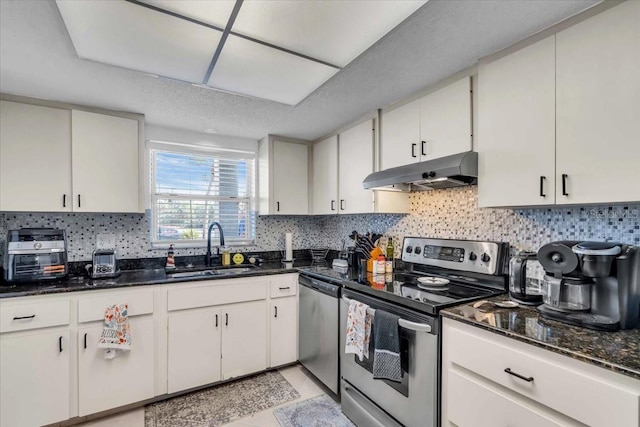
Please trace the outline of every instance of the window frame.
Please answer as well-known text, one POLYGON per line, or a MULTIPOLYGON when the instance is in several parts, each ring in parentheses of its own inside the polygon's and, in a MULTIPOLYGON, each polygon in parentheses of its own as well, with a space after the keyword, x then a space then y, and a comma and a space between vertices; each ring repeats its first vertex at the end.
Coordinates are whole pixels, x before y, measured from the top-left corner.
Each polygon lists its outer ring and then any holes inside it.
MULTIPOLYGON (((225 241, 225 246, 234 247, 240 247, 255 246, 257 234, 256 225, 258 213, 257 209, 258 197, 258 171, 257 152, 255 151, 226 148, 156 140, 147 140, 147 155, 149 202, 149 211, 148 215, 150 226, 149 235, 151 248, 164 249, 172 245, 176 248, 203 248, 207 246, 206 236, 200 240, 159 240, 157 236, 158 232, 157 205, 158 200, 170 198, 176 200, 208 200, 220 202, 229 201, 238 202, 240 198, 223 196, 211 196, 195 197, 187 195, 163 193, 155 193, 155 157, 154 153, 158 151, 179 154, 207 156, 227 155, 229 159, 238 158, 253 159, 253 178, 249 183, 248 193, 249 197, 240 199, 247 200, 249 211, 254 213, 247 227, 253 227, 251 239, 241 240, 225 241)), ((217 237, 211 240, 217 244, 217 237)))

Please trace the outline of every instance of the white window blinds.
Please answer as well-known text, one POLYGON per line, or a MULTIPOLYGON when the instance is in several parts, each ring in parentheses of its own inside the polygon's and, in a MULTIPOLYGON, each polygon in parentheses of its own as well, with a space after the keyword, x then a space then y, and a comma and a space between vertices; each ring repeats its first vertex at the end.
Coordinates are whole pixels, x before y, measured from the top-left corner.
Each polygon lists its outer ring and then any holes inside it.
MULTIPOLYGON (((214 221, 219 222, 223 229, 227 245, 247 245, 255 242, 255 224, 256 220, 255 203, 255 153, 196 148, 170 144, 153 143, 150 153, 152 220, 152 242, 157 243, 175 243, 180 246, 199 246, 205 244, 208 225, 214 221)), ((217 232, 214 227, 212 238, 212 245, 218 245, 217 232)))

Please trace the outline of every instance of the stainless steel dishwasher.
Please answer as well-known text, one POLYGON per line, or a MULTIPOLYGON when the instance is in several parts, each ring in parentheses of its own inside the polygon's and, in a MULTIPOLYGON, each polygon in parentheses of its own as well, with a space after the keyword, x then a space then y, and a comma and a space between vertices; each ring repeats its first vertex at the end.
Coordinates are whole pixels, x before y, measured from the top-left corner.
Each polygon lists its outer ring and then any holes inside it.
POLYGON ((302 365, 306 368, 332 391, 337 394, 339 393, 339 306, 340 286, 314 277, 306 276, 303 271, 299 277, 299 339, 299 359, 302 365))

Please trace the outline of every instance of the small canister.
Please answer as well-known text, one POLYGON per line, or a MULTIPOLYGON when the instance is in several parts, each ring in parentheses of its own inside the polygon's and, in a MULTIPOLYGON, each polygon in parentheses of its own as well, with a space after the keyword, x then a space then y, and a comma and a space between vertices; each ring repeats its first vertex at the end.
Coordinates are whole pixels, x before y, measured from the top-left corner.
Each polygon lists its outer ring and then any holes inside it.
POLYGON ((222 265, 225 266, 230 266, 231 264, 231 257, 229 248, 225 247, 223 247, 222 250, 222 265))

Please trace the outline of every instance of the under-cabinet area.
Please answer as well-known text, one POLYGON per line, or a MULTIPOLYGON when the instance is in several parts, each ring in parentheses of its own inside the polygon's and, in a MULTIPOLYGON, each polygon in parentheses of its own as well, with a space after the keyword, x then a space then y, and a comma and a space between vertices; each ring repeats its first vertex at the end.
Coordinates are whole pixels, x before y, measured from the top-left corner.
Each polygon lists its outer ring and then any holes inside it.
POLYGON ((297 273, 268 276, 135 287, 5 299, 0 302, 0 364, 2 405, 0 424, 17 427, 49 424, 129 405, 151 402, 164 396, 285 365, 297 361, 297 273), (127 304, 132 347, 110 359, 98 345, 103 328, 105 308, 117 304, 127 304))

